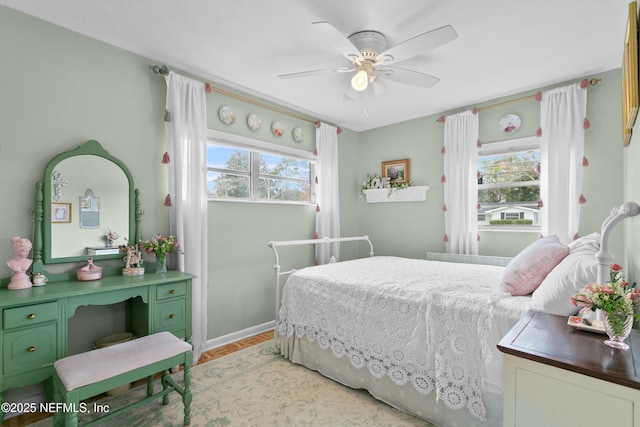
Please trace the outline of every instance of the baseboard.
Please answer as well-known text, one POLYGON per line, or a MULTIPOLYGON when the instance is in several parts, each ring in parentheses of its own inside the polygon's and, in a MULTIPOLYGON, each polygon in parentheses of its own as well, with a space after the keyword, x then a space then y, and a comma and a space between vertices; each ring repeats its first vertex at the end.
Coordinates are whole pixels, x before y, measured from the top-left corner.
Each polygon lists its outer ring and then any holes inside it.
POLYGON ((207 351, 251 337, 268 331, 273 329, 275 325, 275 321, 271 321, 260 325, 258 325, 228 334, 223 336, 208 340, 205 344, 203 351, 207 351))

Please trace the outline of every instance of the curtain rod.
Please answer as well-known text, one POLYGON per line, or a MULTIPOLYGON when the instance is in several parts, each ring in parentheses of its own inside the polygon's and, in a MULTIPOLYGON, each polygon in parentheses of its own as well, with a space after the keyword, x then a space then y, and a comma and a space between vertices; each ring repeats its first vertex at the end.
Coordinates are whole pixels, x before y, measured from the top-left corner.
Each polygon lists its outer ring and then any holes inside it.
MULTIPOLYGON (((286 115, 314 124, 318 127, 320 122, 298 114, 248 98, 215 87, 208 83, 206 83, 207 92, 215 92, 245 102, 286 115)), ((156 74, 166 75, 170 72, 166 65, 154 65, 148 67, 156 74)), ((341 133, 342 129, 336 125, 338 133, 341 133)))
MULTIPOLYGON (((538 97, 538 93, 536 94, 522 97, 482 107, 474 109, 478 112, 480 112, 512 104, 532 99, 536 99, 538 97)), ((593 78, 587 81, 589 85, 594 86, 598 84, 602 80, 600 79, 593 78)), ((444 116, 440 116, 436 121, 441 123, 444 122, 444 116)))

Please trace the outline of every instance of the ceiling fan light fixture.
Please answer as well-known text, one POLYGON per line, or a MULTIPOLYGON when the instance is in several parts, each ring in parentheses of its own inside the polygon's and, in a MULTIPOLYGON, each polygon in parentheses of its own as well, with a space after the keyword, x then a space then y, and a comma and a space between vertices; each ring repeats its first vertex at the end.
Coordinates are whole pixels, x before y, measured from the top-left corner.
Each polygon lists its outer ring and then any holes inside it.
POLYGON ((353 77, 351 80, 351 87, 357 91, 362 91, 366 90, 368 86, 369 76, 365 69, 360 69, 353 77))

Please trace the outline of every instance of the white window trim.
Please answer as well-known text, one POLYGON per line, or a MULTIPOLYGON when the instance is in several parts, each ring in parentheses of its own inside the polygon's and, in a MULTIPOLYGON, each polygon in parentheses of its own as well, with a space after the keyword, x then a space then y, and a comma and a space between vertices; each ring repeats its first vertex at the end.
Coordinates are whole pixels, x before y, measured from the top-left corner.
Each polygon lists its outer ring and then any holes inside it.
MULTIPOLYGON (((272 143, 244 136, 224 132, 212 129, 207 129, 207 143, 224 146, 231 146, 250 151, 257 151, 266 154, 297 158, 308 161, 315 167, 316 161, 316 156, 311 152, 292 147, 272 143)), ((310 201, 306 202, 283 200, 260 200, 255 198, 253 194, 250 198, 217 197, 211 196, 207 197, 209 201, 222 202, 259 203, 264 203, 302 205, 315 206, 315 191, 313 179, 310 179, 311 189, 310 201)), ((251 188, 255 191, 259 177, 250 172, 251 188)), ((251 156, 251 162, 255 161, 254 156, 251 156)))

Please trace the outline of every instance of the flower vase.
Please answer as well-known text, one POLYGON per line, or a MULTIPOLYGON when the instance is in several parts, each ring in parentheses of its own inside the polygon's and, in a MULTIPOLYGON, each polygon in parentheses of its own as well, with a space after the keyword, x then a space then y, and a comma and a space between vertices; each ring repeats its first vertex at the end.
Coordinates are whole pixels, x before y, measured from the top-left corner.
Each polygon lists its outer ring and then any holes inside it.
POLYGON ((616 312, 610 313, 602 310, 602 318, 605 331, 609 338, 604 343, 610 347, 624 350, 628 350, 629 346, 624 341, 629 335, 633 325, 633 316, 622 312, 616 312))
POLYGON ((156 273, 163 274, 167 273, 167 270, 166 257, 160 257, 156 256, 156 273))

